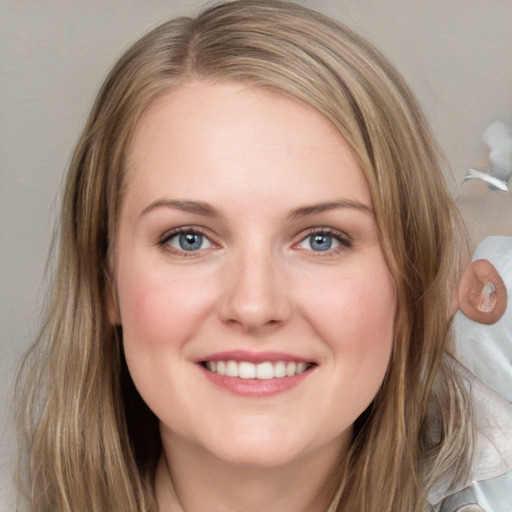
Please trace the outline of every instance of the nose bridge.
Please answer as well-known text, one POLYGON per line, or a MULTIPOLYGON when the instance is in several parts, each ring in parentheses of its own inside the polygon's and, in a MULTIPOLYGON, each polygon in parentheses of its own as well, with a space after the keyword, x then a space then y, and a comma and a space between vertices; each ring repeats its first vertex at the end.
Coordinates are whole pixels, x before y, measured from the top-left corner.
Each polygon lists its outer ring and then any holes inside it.
POLYGON ((271 245, 268 241, 253 242, 236 250, 230 260, 227 279, 221 306, 221 315, 225 321, 242 325, 246 331, 254 331, 266 326, 280 324, 286 320, 291 310, 290 299, 285 285, 285 281, 278 256, 273 253, 271 245))

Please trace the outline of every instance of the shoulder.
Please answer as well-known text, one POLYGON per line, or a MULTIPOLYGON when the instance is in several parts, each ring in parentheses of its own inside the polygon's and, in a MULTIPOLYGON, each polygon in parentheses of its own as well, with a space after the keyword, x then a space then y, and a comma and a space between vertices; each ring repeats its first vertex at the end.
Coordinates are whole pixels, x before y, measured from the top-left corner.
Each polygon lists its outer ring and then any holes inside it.
POLYGON ((507 512, 511 510, 512 502, 512 470, 496 478, 480 482, 473 482, 472 485, 452 495, 447 497, 434 508, 434 512, 507 512))
MULTIPOLYGON (((452 360, 450 364, 454 366, 463 380, 467 383, 471 390, 474 426, 472 444, 472 457, 468 477, 454 489, 451 481, 447 475, 441 477, 430 491, 428 498, 434 512, 512 512, 512 404, 456 361, 452 360)), ((512 387, 512 376, 509 383, 512 387)))

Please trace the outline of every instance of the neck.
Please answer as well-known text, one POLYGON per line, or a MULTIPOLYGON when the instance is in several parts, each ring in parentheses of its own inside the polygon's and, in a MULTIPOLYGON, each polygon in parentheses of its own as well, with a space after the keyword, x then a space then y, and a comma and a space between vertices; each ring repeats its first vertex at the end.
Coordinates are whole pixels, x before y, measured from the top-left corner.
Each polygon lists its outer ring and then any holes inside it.
POLYGON ((337 490, 332 473, 334 467, 339 456, 339 447, 327 446, 312 454, 306 454, 298 460, 275 467, 255 467, 225 463, 207 454, 199 454, 193 447, 181 444, 178 449, 167 447, 164 440, 164 450, 157 469, 155 485, 158 509, 163 512, 208 512, 212 510, 218 511, 271 512, 326 512, 332 502, 337 490))

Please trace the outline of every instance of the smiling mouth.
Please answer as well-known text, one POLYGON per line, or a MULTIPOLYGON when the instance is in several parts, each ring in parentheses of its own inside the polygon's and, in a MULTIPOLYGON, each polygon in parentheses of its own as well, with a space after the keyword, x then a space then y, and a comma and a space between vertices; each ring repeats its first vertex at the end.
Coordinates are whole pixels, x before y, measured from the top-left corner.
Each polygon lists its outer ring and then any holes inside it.
POLYGON ((304 373, 313 367, 314 363, 286 361, 270 361, 258 363, 257 364, 245 361, 225 360, 227 361, 218 360, 220 361, 207 361, 200 363, 209 371, 219 375, 244 379, 255 379, 266 380, 290 377, 304 373))

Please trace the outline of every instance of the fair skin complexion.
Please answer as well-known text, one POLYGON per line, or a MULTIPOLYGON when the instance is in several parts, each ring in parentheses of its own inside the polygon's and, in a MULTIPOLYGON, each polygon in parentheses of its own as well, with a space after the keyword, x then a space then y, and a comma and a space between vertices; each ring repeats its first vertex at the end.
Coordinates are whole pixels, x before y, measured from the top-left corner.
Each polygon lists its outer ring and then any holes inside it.
POLYGON ((333 496, 322 492, 335 463, 351 438, 353 422, 372 401, 384 378, 391 352, 396 301, 394 285, 382 252, 367 182, 345 142, 319 113, 297 102, 242 85, 193 82, 173 90, 157 100, 141 119, 130 148, 113 260, 118 306, 110 308, 112 321, 122 325, 125 354, 132 378, 143 398, 159 418, 164 452, 157 471, 156 490, 160 510, 211 511, 293 511, 324 512, 333 496))

